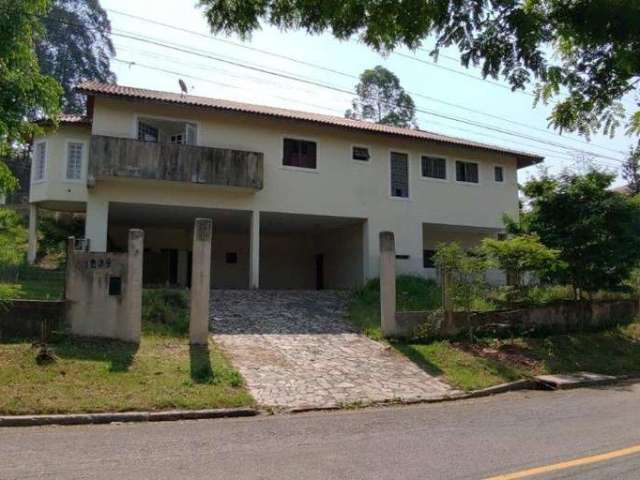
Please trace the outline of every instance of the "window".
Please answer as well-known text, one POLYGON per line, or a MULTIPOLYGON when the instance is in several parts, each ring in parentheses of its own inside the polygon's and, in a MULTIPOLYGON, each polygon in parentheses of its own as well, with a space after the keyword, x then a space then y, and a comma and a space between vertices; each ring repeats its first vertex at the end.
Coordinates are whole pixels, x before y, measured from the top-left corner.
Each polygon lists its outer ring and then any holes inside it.
POLYGON ((33 164, 33 181, 39 181, 44 180, 45 176, 46 168, 46 142, 37 142, 34 147, 33 164))
POLYGON ((423 250, 423 268, 435 268, 435 261, 434 259, 436 252, 435 250, 423 250))
POLYGON ((391 152, 390 161, 390 169, 391 173, 390 177, 391 187, 391 196, 402 198, 409 198, 409 174, 408 155, 403 153, 391 152))
POLYGON ((146 142, 150 142, 157 143, 159 140, 159 129, 145 122, 139 121, 138 124, 138 140, 146 142))
POLYGON ((504 182, 504 171, 502 166, 495 166, 494 169, 494 178, 496 182, 504 182))
POLYGON ((352 159, 354 160, 363 161, 367 162, 370 158, 369 149, 366 147, 354 146, 352 149, 352 159))
POLYGON ((66 178, 69 180, 80 180, 82 177, 82 163, 84 147, 84 143, 74 142, 69 142, 67 145, 67 159, 66 178))
POLYGON ((478 171, 478 164, 474 162, 470 162, 456 161, 456 180, 460 182, 477 183, 479 182, 478 171))
POLYGON ((237 264, 238 260, 238 256, 237 252, 226 252, 225 255, 225 263, 230 264, 237 264))
POLYGON ((184 139, 183 134, 176 134, 178 135, 172 135, 170 138, 170 142, 168 143, 175 144, 184 144, 184 139))
POLYGON ((285 138, 283 141, 283 165, 294 167, 312 169, 316 169, 317 165, 317 149, 316 142, 303 140, 285 138))
POLYGON ((118 296, 122 294, 122 281, 121 277, 111 277, 110 275, 109 280, 108 294, 111 296, 118 296))
POLYGON ((446 164, 446 159, 438 157, 423 156, 421 164, 422 170, 422 176, 425 177, 440 179, 447 179, 446 164))

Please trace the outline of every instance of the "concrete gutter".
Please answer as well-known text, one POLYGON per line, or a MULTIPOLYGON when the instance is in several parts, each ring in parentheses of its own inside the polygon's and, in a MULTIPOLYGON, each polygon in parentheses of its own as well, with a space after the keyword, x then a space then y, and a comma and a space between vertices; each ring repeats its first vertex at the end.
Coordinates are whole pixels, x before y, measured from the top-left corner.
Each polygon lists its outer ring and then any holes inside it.
POLYGON ((72 414, 37 415, 0 416, 0 427, 44 426, 49 425, 73 425, 102 424, 132 422, 153 422, 206 419, 256 416, 259 412, 254 408, 224 408, 222 409, 153 411, 100 413, 72 414))

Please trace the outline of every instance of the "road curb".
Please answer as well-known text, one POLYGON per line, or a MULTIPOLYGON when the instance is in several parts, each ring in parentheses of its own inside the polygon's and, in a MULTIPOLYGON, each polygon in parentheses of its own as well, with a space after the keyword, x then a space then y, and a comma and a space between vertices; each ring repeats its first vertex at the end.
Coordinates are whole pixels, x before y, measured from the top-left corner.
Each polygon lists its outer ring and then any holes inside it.
POLYGON ((260 413, 257 409, 249 408, 224 408, 222 409, 188 410, 152 411, 73 414, 35 415, 0 416, 0 427, 17 427, 59 425, 78 425, 135 422, 153 422, 206 419, 256 416, 260 413))
MULTIPOLYGON (((534 377, 535 381, 539 383, 544 388, 552 390, 565 390, 572 389, 593 387, 611 385, 632 381, 640 380, 640 374, 629 374, 631 375, 612 376, 600 375, 601 378, 585 379, 574 379, 568 382, 561 381, 559 382, 551 380, 549 377, 553 377, 553 375, 548 376, 544 375, 534 377)), ((572 377, 571 373, 566 375, 556 375, 559 377, 572 377)))

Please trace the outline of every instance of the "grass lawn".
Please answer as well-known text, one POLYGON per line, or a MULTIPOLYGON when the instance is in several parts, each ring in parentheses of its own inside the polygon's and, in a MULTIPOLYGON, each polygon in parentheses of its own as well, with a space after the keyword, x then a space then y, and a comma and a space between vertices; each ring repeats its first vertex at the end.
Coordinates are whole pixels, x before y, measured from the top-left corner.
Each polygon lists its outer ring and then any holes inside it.
POLYGON ((6 282, 0 283, 0 292, 6 292, 4 296, 9 298, 18 299, 49 300, 61 299, 63 295, 63 283, 55 281, 26 280, 19 283, 10 283, 6 282))
POLYGON ((190 349, 187 338, 145 333, 139 346, 116 341, 78 339, 62 336, 53 339, 51 344, 57 360, 49 365, 38 365, 35 360, 37 350, 27 341, 0 344, 0 414, 58 413, 170 409, 175 408, 192 409, 246 406, 254 404, 252 398, 243 387, 241 376, 230 365, 212 342, 206 347, 190 349))
MULTIPOLYGON (((507 340, 489 338, 473 343, 463 339, 456 341, 441 340, 428 342, 392 341, 391 345, 429 373, 440 377, 455 387, 469 391, 544 373, 567 373, 581 371, 618 375, 640 373, 640 321, 632 324, 598 332, 589 332, 507 340)), ((349 311, 352 322, 373 339, 382 340, 379 312, 379 291, 372 282, 353 296, 349 311)), ((398 310, 411 310, 435 308, 439 305, 439 290, 434 283, 413 277, 398 277, 397 290, 398 310)))

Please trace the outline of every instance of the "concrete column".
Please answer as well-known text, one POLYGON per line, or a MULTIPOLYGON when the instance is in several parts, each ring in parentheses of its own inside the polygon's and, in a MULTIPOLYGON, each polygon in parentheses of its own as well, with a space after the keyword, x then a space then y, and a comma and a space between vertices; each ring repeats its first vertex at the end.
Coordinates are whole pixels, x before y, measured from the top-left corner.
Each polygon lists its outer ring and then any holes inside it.
POLYGON ((177 282, 180 287, 186 287, 188 282, 188 277, 187 279, 188 271, 188 252, 185 250, 179 250, 177 260, 177 282))
POLYGON ((37 204, 30 204, 29 216, 28 239, 28 243, 27 260, 29 264, 34 264, 36 260, 37 256, 38 244, 37 232, 38 220, 38 209, 37 204))
POLYGON ((126 313, 124 321, 120 326, 119 338, 125 341, 139 343, 141 334, 142 322, 142 306, 143 272, 144 236, 144 232, 139 229, 130 229, 128 236, 127 276, 125 286, 125 297, 126 313))
POLYGON ((249 286, 251 289, 255 289, 259 288, 259 275, 260 253, 260 211, 251 211, 250 228, 250 245, 249 282, 249 286))
POLYGON ((212 234, 213 227, 211 219, 198 218, 195 220, 193 246, 192 276, 189 331, 191 344, 204 345, 208 344, 210 297, 211 254, 212 234))
POLYGON ((397 331, 395 318, 396 310, 396 274, 395 241, 393 232, 380 232, 379 238, 380 244, 380 297, 381 319, 381 327, 385 336, 393 336, 397 331))
POLYGON ((85 238, 89 239, 89 250, 92 252, 107 252, 107 246, 108 219, 109 207, 109 202, 90 195, 87 201, 85 227, 85 238))
POLYGON ((365 285, 371 278, 369 260, 370 262, 370 225, 368 220, 365 220, 362 225, 362 284, 365 285))

